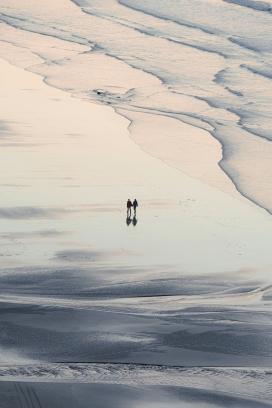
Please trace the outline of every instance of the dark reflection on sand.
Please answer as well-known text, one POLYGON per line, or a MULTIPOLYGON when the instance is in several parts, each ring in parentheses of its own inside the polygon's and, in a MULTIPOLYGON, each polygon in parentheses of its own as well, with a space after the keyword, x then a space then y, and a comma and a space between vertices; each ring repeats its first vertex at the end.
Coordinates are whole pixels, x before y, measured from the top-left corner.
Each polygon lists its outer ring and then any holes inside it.
MULTIPOLYGON (((248 296, 252 297, 253 292, 257 298, 271 295, 270 284, 265 289, 265 281, 249 279, 238 271, 217 277, 213 275, 201 276, 191 276, 181 275, 171 271, 171 265, 138 266, 122 265, 118 262, 127 256, 127 252, 116 250, 109 251, 97 250, 84 250, 72 249, 55 252, 55 261, 68 261, 76 264, 59 266, 59 263, 48 267, 22 267, 2 269, 0 276, 0 283, 2 294, 31 294, 35 295, 42 294, 62 296, 64 294, 77 297, 86 294, 89 298, 93 296, 109 296, 113 298, 126 297, 124 298, 167 296, 182 296, 176 306, 181 308, 196 319, 204 319, 201 315, 201 307, 220 318, 219 310, 224 310, 224 304, 229 306, 234 302, 246 302, 248 296), (222 305, 218 306, 212 304, 219 296, 222 300, 222 305), (86 260, 87 264, 79 266, 75 263, 81 260, 86 260), (110 264, 103 263, 109 259, 110 264), (161 272, 167 268, 169 272, 161 272), (115 260, 115 267, 111 262, 115 260), (207 301, 212 303, 207 305, 207 301), (97 262, 93 263, 94 258, 97 262)), ((137 255, 131 251, 128 256, 137 255)), ((242 313, 238 319, 245 318, 242 313)))
POLYGON ((98 212, 119 211, 115 208, 108 208, 98 205, 96 206, 76 206, 64 207, 60 206, 52 207, 20 207, 0 208, 0 218, 5 219, 21 220, 36 219, 53 219, 65 217, 69 216, 71 214, 86 212, 98 212))
POLYGON ((74 234, 74 232, 72 231, 60 231, 52 229, 53 230, 45 230, 29 232, 23 232, 3 233, 1 234, 1 238, 14 239, 23 239, 44 238, 48 238, 65 236, 74 234))
POLYGON ((128 313, 119 308, 113 303, 107 305, 107 295, 104 302, 94 300, 89 304, 75 299, 69 303, 56 298, 44 306, 6 303, 0 305, 0 324, 2 355, 2 362, 6 355, 15 356, 25 359, 53 362, 121 362, 159 364, 186 366, 192 366, 197 359, 199 365, 209 365, 218 366, 226 365, 235 366, 272 366, 272 330, 267 328, 268 315, 252 312, 247 321, 239 321, 235 316, 241 312, 237 306, 234 310, 230 307, 219 308, 217 313, 209 312, 208 308, 199 306, 198 314, 175 310, 174 316, 149 315, 140 309, 127 306, 128 313), (260 335, 252 325, 258 318, 260 335))
POLYGON ((127 216, 126 219, 126 223, 128 227, 131 223, 132 221, 132 220, 130 216, 127 216))
POLYGON ((133 217, 132 222, 132 223, 134 227, 137 225, 138 221, 138 219, 136 215, 136 211, 133 217))
MULTIPOLYGON (((196 407, 231 407, 235 408, 248 407, 271 407, 271 384, 269 369, 259 368, 174 367, 136 364, 86 363, 37 363, 19 365, 15 363, 11 365, 0 364, 0 377, 5 377, 9 382, 0 382, 0 390, 2 399, 9 395, 13 385, 20 385, 19 396, 24 397, 23 391, 28 391, 25 397, 33 396, 33 387, 35 387, 34 408, 37 401, 36 397, 46 406, 54 407, 54 401, 58 393, 64 396, 64 402, 69 405, 57 405, 70 407, 69 402, 73 402, 73 408, 78 406, 78 402, 89 408, 90 400, 96 407, 111 408, 113 397, 118 407, 126 406, 141 407, 161 407, 165 408, 196 407), (42 390, 49 395, 49 400, 43 400, 42 390), (8 384, 12 387, 7 388, 4 384, 8 384), (70 397, 66 402, 66 396, 70 397)), ((16 393, 11 400, 14 404, 19 394, 16 393)))
POLYGON ((5 219, 23 220, 30 219, 58 218, 70 212, 67 209, 58 207, 54 208, 27 207, 11 207, 9 208, 0 208, 0 218, 5 219))
MULTIPOLYGON (((269 311, 256 307, 244 312, 244 306, 253 292, 257 298, 265 293, 263 282, 245 281, 239 273, 219 278, 211 277, 196 276, 172 277, 170 271, 168 279, 147 278, 150 269, 117 269, 89 265, 87 268, 69 267, 52 269, 40 268, 19 268, 2 271, 0 281, 4 303, 0 304, 0 332, 2 352, 2 360, 9 353, 20 358, 56 362, 121 362, 178 365, 183 366, 200 365, 227 366, 272 366, 272 334, 269 311)), ((113 254, 108 253, 71 251, 67 256, 75 265, 86 258, 101 257, 101 263, 113 254)))
POLYGON ((76 262, 80 262, 99 261, 111 259, 124 254, 120 251, 103 251, 83 250, 79 250, 75 249, 77 250, 65 250, 57 252, 53 258, 53 260, 63 261, 76 262))
POLYGON ((120 384, 87 384, 73 383, 15 382, 0 382, 0 389, 1 395, 5 397, 5 408, 22 408, 22 400, 29 407, 71 408, 80 407, 112 408, 113 407, 126 408, 130 406, 136 408, 178 408, 182 407, 191 408, 224 408, 228 407, 239 408, 266 408, 272 405, 264 403, 245 397, 240 397, 210 390, 206 391, 182 387, 158 386, 149 386, 139 385, 131 386, 120 384))
POLYGON ((136 215, 136 211, 133 216, 134 217, 128 216, 127 215, 126 222, 126 223, 128 227, 131 223, 134 227, 137 225, 138 221, 138 217, 136 215))
POLYGON ((1 132, 0 137, 1 139, 5 139, 6 137, 10 137, 11 134, 13 134, 12 127, 11 128, 11 123, 13 124, 14 122, 7 121, 5 120, 0 120, 0 130, 1 132))

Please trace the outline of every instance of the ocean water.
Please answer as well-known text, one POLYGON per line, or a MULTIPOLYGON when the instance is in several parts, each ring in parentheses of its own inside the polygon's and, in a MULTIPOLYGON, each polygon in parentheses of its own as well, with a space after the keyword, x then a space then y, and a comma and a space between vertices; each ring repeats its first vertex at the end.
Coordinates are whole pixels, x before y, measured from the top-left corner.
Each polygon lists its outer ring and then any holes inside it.
POLYGON ((131 138, 150 154, 194 177, 233 195, 238 193, 271 213, 272 209, 271 143, 272 69, 271 62, 272 40, 272 3, 252 0, 134 0, 58 0, 29 1, 12 0, 8 2, 1 0, 1 55, 11 62, 43 76, 48 84, 70 92, 75 96, 99 103, 113 106, 116 111, 131 120, 131 138), (190 125, 191 131, 184 132, 184 123, 190 125), (194 137, 194 129, 204 130, 194 137))

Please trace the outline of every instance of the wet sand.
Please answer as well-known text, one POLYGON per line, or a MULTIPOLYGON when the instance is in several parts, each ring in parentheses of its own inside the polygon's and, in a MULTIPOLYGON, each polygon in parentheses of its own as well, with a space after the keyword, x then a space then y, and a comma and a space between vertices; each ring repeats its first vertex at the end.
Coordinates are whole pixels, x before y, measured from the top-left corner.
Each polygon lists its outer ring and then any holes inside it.
MULTIPOLYGON (((227 406, 225 400, 233 392, 237 400, 227 402, 237 406, 263 406, 261 400, 268 403, 267 393, 270 388, 268 368, 260 374, 260 367, 270 367, 272 354, 270 320, 272 294, 270 273, 272 261, 270 241, 272 222, 268 215, 254 206, 198 181, 142 151, 129 137, 129 121, 116 114, 113 109, 86 103, 44 84, 41 77, 12 66, 1 59, 1 81, 0 96, 4 108, 1 113, 1 202, 0 207, 1 229, 1 306, 0 322, 1 332, 1 367, 10 366, 11 370, 1 377, 2 406, 54 406, 57 402, 65 406, 111 406, 111 399, 103 399, 105 385, 94 386, 91 377, 87 385, 76 385, 68 377, 60 387, 51 378, 46 385, 32 385, 41 376, 40 363, 95 363, 151 364, 156 366, 223 367, 230 370, 220 377, 213 375, 209 384, 205 383, 206 373, 200 376, 199 383, 192 386, 183 379, 172 390, 165 374, 151 385, 163 387, 160 404, 155 390, 137 391, 124 388, 123 365, 112 371, 116 388, 107 391, 116 398, 116 406, 127 406, 128 401, 136 401, 133 406, 176 406, 184 402, 190 407, 227 406), (239 389, 223 388, 228 376, 234 385, 237 380, 232 369, 243 366, 249 373, 240 394, 239 389), (126 201, 137 197, 139 204, 135 224, 126 225, 126 201), (248 386, 252 376, 262 384, 262 394, 248 386), (219 398, 209 396, 217 382, 216 392, 225 394, 219 398), (208 396, 197 397, 199 388, 204 389, 208 396), (27 364, 32 364, 31 375, 24 371, 27 364), (94 402, 89 403, 90 393, 97 396, 94 402), (10 372, 22 372, 13 378, 10 372), (247 402, 240 400, 243 392, 247 402)), ((55 368, 51 366, 47 370, 54 373, 55 368)))

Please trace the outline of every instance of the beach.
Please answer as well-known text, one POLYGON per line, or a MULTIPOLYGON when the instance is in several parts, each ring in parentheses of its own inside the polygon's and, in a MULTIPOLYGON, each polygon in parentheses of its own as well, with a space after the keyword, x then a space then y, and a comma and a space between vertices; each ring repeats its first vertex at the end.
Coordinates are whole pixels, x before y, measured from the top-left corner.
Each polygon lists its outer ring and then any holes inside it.
MULTIPOLYGON (((126 40, 138 53, 138 35, 142 35, 144 25, 154 34, 153 45, 163 51, 162 34, 178 24, 170 19, 172 10, 169 6, 165 22, 139 0, 136 3, 142 14, 141 27, 128 0, 120 2, 109 1, 106 9, 101 2, 75 4, 61 0, 54 10, 49 10, 50 0, 43 0, 40 7, 33 1, 21 10, 20 3, 14 0, 8 6, 1 4, 0 99, 2 104, 0 116, 1 178, 0 218, 1 219, 0 403, 3 407, 271 407, 271 247, 272 220, 270 215, 270 139, 265 110, 258 120, 259 131, 241 115, 242 126, 236 128, 238 104, 235 112, 223 104, 225 94, 219 95, 216 81, 209 82, 213 70, 223 71, 221 56, 211 56, 211 63, 199 78, 198 88, 203 94, 193 98, 190 84, 190 52, 204 52, 198 49, 212 34, 203 32, 198 38, 197 51, 192 50, 195 36, 183 55, 183 69, 187 63, 186 81, 174 84, 175 71, 168 72, 168 82, 161 81, 167 64, 148 66, 149 55, 139 55, 138 67, 130 55, 118 59, 126 40), (107 31, 100 44, 107 41, 117 55, 101 52, 97 38, 107 31), (127 216, 126 201, 138 199, 137 213, 127 216), (135 37, 121 39, 127 29, 133 27, 135 37), (65 25, 78 23, 77 31, 72 32, 65 25), (156 36, 150 27, 156 17, 156 36), (87 21, 93 21, 87 37, 87 21), (105 25, 99 28, 96 18, 105 25), (160 68, 160 75, 152 75, 160 68), (204 83, 211 85, 204 91, 204 83)), ((245 9, 254 20, 256 12, 267 12, 223 1, 209 1, 215 8, 219 2, 231 14, 234 7, 245 9)), ((162 54, 176 70, 180 63, 169 48, 169 55, 162 54)), ((228 73, 236 67, 239 55, 229 61, 228 73)), ((248 64, 252 50, 241 51, 248 64)), ((184 34, 200 28, 183 26, 184 34)), ((269 49, 262 50, 264 59, 269 62, 269 49)), ((183 18, 192 18, 185 6, 183 18)), ((270 15, 263 17, 268 26, 270 15)), ((263 100, 266 98, 265 90, 262 91, 263 100)))

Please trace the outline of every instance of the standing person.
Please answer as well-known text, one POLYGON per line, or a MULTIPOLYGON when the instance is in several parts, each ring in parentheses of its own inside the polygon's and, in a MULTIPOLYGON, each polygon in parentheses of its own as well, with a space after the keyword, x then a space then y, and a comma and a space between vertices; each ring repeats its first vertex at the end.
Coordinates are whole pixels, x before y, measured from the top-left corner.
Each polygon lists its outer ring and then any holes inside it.
POLYGON ((131 216, 131 211, 132 203, 130 199, 128 199, 127 204, 127 215, 131 216))
POLYGON ((133 203, 134 213, 136 213, 136 210, 138 206, 138 203, 136 199, 134 199, 133 203))

